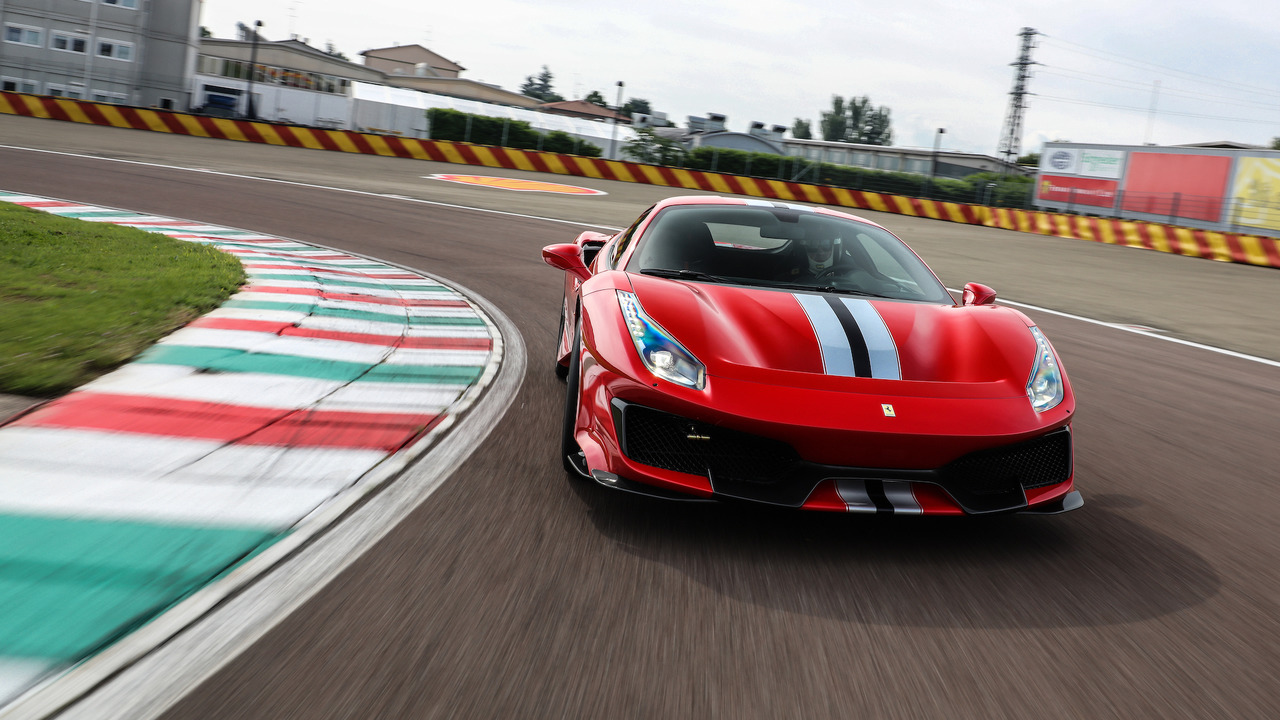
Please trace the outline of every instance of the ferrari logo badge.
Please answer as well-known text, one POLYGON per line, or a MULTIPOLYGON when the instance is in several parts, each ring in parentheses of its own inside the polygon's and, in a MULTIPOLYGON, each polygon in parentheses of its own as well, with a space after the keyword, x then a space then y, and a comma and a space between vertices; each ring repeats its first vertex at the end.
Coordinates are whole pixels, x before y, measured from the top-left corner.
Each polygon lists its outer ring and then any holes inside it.
POLYGON ((886 417, 896 417, 895 410, 891 404, 882 404, 881 406, 883 413, 886 417))

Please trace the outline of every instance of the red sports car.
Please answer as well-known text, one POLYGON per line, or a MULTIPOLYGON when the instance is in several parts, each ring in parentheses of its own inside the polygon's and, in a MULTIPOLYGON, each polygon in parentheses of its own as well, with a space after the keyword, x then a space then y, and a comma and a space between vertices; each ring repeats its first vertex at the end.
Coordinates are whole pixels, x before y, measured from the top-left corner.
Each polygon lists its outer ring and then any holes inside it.
POLYGON ((561 452, 567 469, 607 487, 672 499, 697 500, 737 499, 805 509, 849 512, 951 515, 1009 512, 1060 513, 1084 504, 1073 484, 1073 393, 1056 353, 1043 333, 1022 312, 994 304, 994 290, 971 282, 958 305, 932 271, 901 240, 876 223, 830 209, 750 199, 698 196, 660 201, 616 236, 584 231, 574 243, 547 246, 544 261, 566 273, 555 369, 568 381, 561 452))

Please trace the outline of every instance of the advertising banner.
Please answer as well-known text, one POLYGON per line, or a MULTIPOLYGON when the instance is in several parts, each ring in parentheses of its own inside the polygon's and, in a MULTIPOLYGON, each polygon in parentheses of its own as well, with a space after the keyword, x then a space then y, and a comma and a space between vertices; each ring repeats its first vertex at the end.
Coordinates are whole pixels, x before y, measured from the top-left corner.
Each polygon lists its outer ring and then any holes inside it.
POLYGON ((1053 149, 1044 153, 1041 158, 1040 169, 1042 173, 1069 174, 1077 174, 1079 163, 1079 151, 1074 149, 1053 149))
POLYGON ((1157 153, 1135 152, 1129 156, 1129 168, 1125 183, 1123 206, 1125 211, 1217 222, 1222 221, 1222 209, 1232 160, 1229 156, 1182 153, 1157 153))
POLYGON ((1118 180, 1122 177, 1124 166, 1125 152, 1113 150, 1082 149, 1080 153, 1078 174, 1088 177, 1106 178, 1118 180))
POLYGON ((1280 159, 1271 159, 1252 157, 1239 158, 1235 175, 1233 197, 1235 208, 1231 223, 1276 231, 1280 231, 1280 159))
POLYGON ((1038 196, 1041 200, 1106 208, 1114 208, 1118 187, 1118 181, 1077 177, 1067 177, 1052 175, 1042 175, 1039 180, 1038 196))

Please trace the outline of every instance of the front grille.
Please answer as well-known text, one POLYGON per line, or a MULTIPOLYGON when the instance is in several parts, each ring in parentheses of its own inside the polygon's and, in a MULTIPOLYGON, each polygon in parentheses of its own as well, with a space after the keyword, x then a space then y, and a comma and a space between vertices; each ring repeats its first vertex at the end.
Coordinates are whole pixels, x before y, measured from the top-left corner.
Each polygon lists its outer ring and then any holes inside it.
POLYGON ((977 495, 991 495, 1052 485, 1065 481, 1072 475, 1072 452, 1070 431, 1065 428, 1023 443, 969 454, 940 469, 940 475, 944 485, 977 495))
POLYGON ((627 405, 623 408, 620 435, 623 452, 634 461, 663 469, 711 477, 715 481, 741 482, 765 485, 785 480, 801 459, 788 444, 771 439, 696 422, 679 416, 636 405, 627 405))

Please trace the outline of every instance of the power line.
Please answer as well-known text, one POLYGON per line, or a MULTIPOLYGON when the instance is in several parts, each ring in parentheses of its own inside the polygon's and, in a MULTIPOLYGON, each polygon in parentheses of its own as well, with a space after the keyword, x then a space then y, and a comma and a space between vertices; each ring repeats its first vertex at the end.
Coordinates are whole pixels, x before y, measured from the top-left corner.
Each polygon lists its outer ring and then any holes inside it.
POLYGON ((1050 39, 1045 43, 1051 46, 1072 46, 1059 48, 1064 50, 1094 57, 1102 60, 1132 67, 1149 72, 1153 69, 1197 79, 1196 81, 1211 84, 1218 88, 1233 87, 1240 91, 1255 94, 1273 95, 1280 99, 1280 90, 1265 88, 1175 68, 1129 57, 1103 50, 1099 50, 1042 34, 1041 35, 1050 39))
MULTIPOLYGON (((1257 120, 1172 111, 1156 111, 1156 114, 1186 117, 1192 118, 1269 125, 1277 125, 1276 119, 1257 120)), ((1150 108, 1144 108, 1092 101, 1080 100, 1037 94, 1035 97, 1046 100, 1074 104, 1102 107, 1146 113, 1151 112, 1150 108)))
MULTIPOLYGON (((1037 71, 1037 75, 1054 75, 1065 78, 1125 89, 1150 90, 1150 84, 1145 82, 1121 80, 1102 75, 1080 71, 1069 70, 1050 66, 1045 66, 1054 68, 1037 71), (1092 77, 1073 77, 1079 75, 1092 77), (1106 79, 1091 79, 1093 78, 1108 78, 1106 79)), ((1280 104, 1274 104, 1251 102, 1237 102, 1229 96, 1215 95, 1175 90, 1162 86, 1162 94, 1194 100, 1211 100, 1219 104, 1232 105, 1240 107, 1250 107, 1262 110, 1280 110, 1280 104)))

